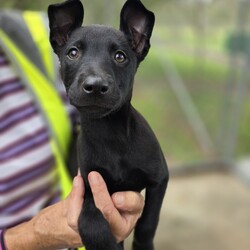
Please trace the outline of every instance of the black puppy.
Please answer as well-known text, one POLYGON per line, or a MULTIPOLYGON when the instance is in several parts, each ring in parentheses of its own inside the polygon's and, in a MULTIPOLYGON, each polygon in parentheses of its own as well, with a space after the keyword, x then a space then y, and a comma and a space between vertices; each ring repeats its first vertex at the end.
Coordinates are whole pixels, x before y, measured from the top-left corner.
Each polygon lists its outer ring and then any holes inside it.
POLYGON ((101 213, 95 206, 87 177, 90 171, 98 171, 106 181, 110 194, 119 191, 133 190, 140 191, 146 187, 146 199, 143 213, 135 228, 133 246, 133 250, 154 250, 153 241, 159 218, 160 211, 168 180, 168 172, 166 163, 158 142, 154 134, 145 120, 130 104, 132 93, 134 76, 139 64, 146 56, 150 47, 150 39, 154 24, 154 14, 146 9, 139 0, 128 0, 122 8, 120 16, 120 31, 104 26, 96 25, 81 27, 83 19, 83 6, 79 0, 70 0, 63 3, 49 6, 48 12, 50 24, 50 41, 55 52, 58 56, 61 64, 61 73, 70 101, 80 111, 81 129, 77 145, 77 159, 86 187, 84 204, 78 221, 79 231, 87 250, 123 250, 123 243, 117 244, 108 224, 101 213))

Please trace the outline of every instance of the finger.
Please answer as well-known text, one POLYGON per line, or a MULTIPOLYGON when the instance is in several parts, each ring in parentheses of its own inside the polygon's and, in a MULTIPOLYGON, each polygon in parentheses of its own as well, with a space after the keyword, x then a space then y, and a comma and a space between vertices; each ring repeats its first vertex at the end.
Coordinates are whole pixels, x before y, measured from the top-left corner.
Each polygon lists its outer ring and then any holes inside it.
POLYGON ((92 192, 94 199, 95 204, 98 209, 102 212, 105 218, 109 223, 114 230, 116 230, 122 222, 122 218, 118 211, 115 207, 109 193, 106 185, 101 175, 97 172, 91 172, 88 177, 88 178, 92 192))
POLYGON ((82 208, 84 192, 84 184, 83 180, 81 176, 78 175, 74 178, 73 183, 72 190, 68 198, 68 213, 67 217, 68 225, 76 231, 78 231, 78 229, 77 222, 82 208))
POLYGON ((128 192, 118 192, 113 194, 112 197, 113 202, 116 208, 120 211, 124 212, 128 212, 132 214, 141 214, 142 211, 144 206, 144 198, 140 193, 131 191, 126 191, 128 192))

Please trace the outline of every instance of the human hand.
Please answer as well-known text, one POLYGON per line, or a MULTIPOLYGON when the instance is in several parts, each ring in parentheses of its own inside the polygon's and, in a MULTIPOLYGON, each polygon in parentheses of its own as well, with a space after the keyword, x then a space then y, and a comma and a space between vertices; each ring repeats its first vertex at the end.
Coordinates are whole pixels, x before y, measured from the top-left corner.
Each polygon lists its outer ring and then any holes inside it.
MULTIPOLYGON (((81 239, 78 233, 78 219, 84 200, 84 184, 81 176, 77 176, 74 178, 72 191, 66 199, 44 209, 29 221, 7 230, 5 234, 6 243, 8 250, 17 249, 24 250, 34 249, 41 250, 74 247, 78 247, 82 245, 81 239)), ((89 181, 93 193, 96 206, 99 208, 109 223, 113 233, 118 242, 123 241, 132 231, 142 211, 144 204, 144 198, 138 193, 129 191, 116 193, 110 197, 105 183, 101 175, 96 172, 89 173, 89 181)))
POLYGON ((32 249, 40 250, 68 248, 71 247, 76 248, 83 245, 77 230, 77 221, 83 204, 84 184, 81 176, 76 176, 73 181, 72 191, 66 199, 61 201, 42 210, 29 221, 9 229, 5 233, 5 240, 8 250, 16 249, 23 250, 34 250, 32 249))
POLYGON ((108 192, 107 187, 102 177, 99 173, 95 172, 91 172, 88 177, 88 178, 93 195, 96 207, 101 211, 111 227, 112 232, 118 243, 126 239, 134 228, 142 212, 144 205, 144 200, 143 196, 139 193, 130 191, 114 193, 111 197, 108 192))

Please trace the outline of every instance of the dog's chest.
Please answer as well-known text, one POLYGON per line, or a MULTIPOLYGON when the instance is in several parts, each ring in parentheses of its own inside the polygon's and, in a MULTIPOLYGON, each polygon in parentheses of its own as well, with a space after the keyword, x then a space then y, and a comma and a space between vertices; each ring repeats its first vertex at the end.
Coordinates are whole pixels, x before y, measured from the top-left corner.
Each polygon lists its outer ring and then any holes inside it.
POLYGON ((131 144, 125 143, 123 145, 109 141, 101 142, 102 141, 89 143, 83 141, 78 149, 78 157, 79 165, 81 169, 82 175, 86 178, 89 172, 96 171, 100 173, 103 177, 111 193, 118 191, 127 190, 132 190, 139 191, 145 188, 147 183, 148 176, 147 169, 149 168, 144 168, 146 160, 146 154, 142 155, 138 155, 137 150, 139 149, 131 148, 131 144))
POLYGON ((135 110, 131 108, 131 113, 117 114, 105 119, 90 123, 82 122, 82 129, 78 141, 78 163, 83 177, 87 180, 88 173, 92 171, 97 171, 103 176, 111 192, 126 190, 132 190, 139 191, 150 185, 155 178, 155 173, 161 171, 162 162, 162 158, 160 154, 159 145, 146 122, 135 110))

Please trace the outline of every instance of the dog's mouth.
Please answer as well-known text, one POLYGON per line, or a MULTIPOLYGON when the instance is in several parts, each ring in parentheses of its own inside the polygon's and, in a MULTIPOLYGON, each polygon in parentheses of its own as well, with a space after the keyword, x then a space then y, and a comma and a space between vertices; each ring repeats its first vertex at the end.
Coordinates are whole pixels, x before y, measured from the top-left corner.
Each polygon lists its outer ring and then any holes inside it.
POLYGON ((106 105, 90 104, 85 104, 83 105, 79 104, 75 104, 71 102, 71 104, 77 108, 77 109, 81 114, 90 118, 101 118, 109 114, 113 111, 114 108, 106 105))
POLYGON ((101 118, 113 112, 118 109, 118 108, 121 104, 121 99, 119 95, 117 94, 110 95, 107 97, 92 96, 90 97, 82 95, 82 93, 73 91, 70 89, 68 93, 68 95, 71 105, 75 106, 82 116, 85 116, 89 118, 101 118))
POLYGON ((74 105, 78 110, 90 113, 95 113, 104 112, 110 110, 110 108, 104 106, 94 105, 74 105))

